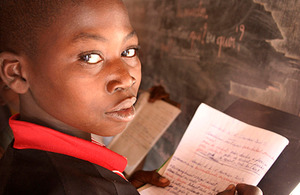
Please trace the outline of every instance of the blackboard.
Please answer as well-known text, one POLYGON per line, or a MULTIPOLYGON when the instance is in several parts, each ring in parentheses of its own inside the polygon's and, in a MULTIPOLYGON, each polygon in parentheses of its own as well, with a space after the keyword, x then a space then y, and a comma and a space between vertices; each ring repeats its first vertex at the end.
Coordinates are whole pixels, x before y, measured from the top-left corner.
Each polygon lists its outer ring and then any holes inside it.
POLYGON ((181 104, 182 113, 171 126, 149 154, 146 165, 150 169, 156 168, 173 153, 198 105, 203 102, 220 110, 224 110, 240 97, 272 107, 299 116, 300 106, 299 95, 300 65, 299 61, 300 57, 300 2, 293 0, 166 0, 125 0, 133 26, 137 31, 142 49, 140 54, 143 75, 141 89, 145 90, 156 84, 162 84, 170 94, 171 98, 181 104))

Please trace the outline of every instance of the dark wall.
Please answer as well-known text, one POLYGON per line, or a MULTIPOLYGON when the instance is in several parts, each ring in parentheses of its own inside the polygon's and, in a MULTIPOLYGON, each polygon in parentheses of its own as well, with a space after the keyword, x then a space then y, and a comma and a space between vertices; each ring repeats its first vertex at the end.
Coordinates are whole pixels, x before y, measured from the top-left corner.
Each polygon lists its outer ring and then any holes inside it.
POLYGON ((157 84, 163 85, 170 94, 172 99, 180 103, 182 112, 176 120, 159 141, 150 153, 147 166, 154 169, 173 153, 198 105, 202 102, 206 103, 220 110, 224 110, 239 97, 247 99, 297 115, 300 109, 299 91, 300 51, 300 2, 296 0, 170 0, 124 0, 128 8, 132 23, 138 34, 142 50, 140 55, 143 66, 143 76, 141 89, 146 89, 157 84))

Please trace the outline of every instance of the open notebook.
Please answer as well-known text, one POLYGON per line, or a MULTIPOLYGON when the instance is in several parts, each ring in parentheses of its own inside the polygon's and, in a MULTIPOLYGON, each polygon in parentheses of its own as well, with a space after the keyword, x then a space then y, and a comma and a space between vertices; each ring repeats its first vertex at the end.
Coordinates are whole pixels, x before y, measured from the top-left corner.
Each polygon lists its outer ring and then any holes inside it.
POLYGON ((158 140, 178 115, 181 112, 179 108, 165 101, 161 100, 157 100, 152 103, 148 102, 150 94, 149 92, 143 92, 139 97, 136 106, 136 115, 134 119, 129 124, 125 130, 121 134, 114 137, 114 138, 108 146, 108 148, 124 156, 128 159, 128 164, 125 170, 125 175, 130 176, 145 157, 153 146, 158 140))

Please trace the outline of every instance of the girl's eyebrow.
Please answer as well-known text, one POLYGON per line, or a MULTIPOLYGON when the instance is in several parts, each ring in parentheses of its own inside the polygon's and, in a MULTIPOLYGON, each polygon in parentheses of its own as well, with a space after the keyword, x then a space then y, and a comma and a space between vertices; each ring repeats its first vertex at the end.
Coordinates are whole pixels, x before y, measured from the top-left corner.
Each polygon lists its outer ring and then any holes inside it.
MULTIPOLYGON (((85 32, 81 33, 80 33, 74 36, 75 37, 71 40, 74 42, 90 39, 99 41, 104 42, 108 41, 107 40, 106 38, 100 35, 96 34, 88 33, 83 33, 85 32)), ((123 40, 123 43, 127 42, 126 41, 134 36, 136 36, 136 32, 133 30, 133 31, 126 35, 123 40)))
POLYGON ((133 29, 133 31, 129 33, 129 34, 124 37, 123 42, 124 43, 131 38, 137 35, 135 31, 133 29))
POLYGON ((83 33, 80 33, 74 36, 75 37, 71 40, 74 42, 80 41, 83 40, 90 39, 99 41, 106 42, 107 40, 107 39, 100 35, 88 33, 81 32, 83 33))

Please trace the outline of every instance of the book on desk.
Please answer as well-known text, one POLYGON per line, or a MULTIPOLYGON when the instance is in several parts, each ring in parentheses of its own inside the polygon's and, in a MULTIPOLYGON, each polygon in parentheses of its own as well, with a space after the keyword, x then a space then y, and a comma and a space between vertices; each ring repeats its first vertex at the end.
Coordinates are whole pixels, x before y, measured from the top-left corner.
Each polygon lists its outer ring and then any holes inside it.
POLYGON ((130 122, 125 130, 120 134, 114 137, 108 146, 108 148, 126 157, 128 162, 125 172, 126 176, 130 176, 134 172, 153 146, 167 129, 170 125, 175 119, 181 111, 178 107, 170 103, 160 99, 153 102, 149 102, 150 92, 144 92, 140 94, 140 95, 136 104, 136 115, 134 119, 130 122))

